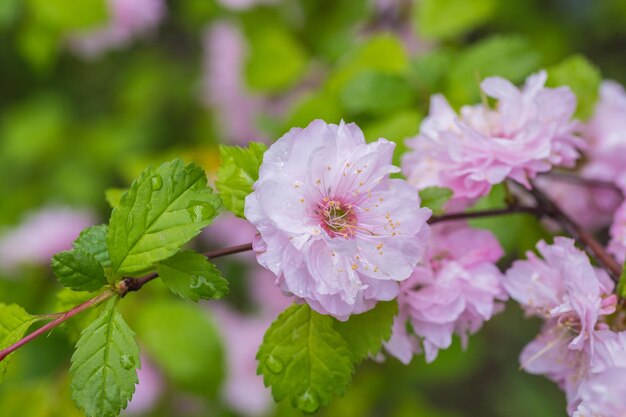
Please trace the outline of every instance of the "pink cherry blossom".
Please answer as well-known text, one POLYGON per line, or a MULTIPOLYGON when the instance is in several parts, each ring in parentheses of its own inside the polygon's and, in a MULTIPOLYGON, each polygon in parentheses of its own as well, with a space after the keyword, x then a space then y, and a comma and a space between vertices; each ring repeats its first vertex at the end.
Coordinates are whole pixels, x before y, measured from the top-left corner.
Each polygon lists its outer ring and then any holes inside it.
POLYGON ((626 339, 623 334, 612 332, 604 319, 616 311, 617 297, 612 293, 614 285, 604 270, 593 268, 586 254, 575 247, 573 239, 557 237, 552 245, 539 241, 537 248, 543 259, 529 251, 527 260, 515 262, 505 275, 504 285, 510 296, 521 304, 527 313, 544 318, 546 322, 539 336, 527 345, 520 356, 521 367, 529 373, 542 374, 557 383, 566 393, 570 410, 575 409, 579 399, 579 385, 592 375, 622 364, 626 365, 626 339))
POLYGON ((589 144, 587 153, 589 161, 583 170, 583 176, 618 183, 626 178, 626 167, 623 156, 626 152, 626 93, 621 85, 612 81, 604 81, 600 89, 600 97, 592 116, 585 129, 585 137, 589 144))
POLYGON ((626 416, 626 368, 622 367, 616 367, 601 373, 593 375, 581 384, 579 390, 579 395, 582 401, 573 417, 621 417, 626 416))
POLYGON ((23 264, 48 264, 52 256, 58 252, 71 248, 73 242, 84 228, 94 224, 95 220, 93 214, 87 211, 61 207, 49 206, 27 215, 21 224, 12 229, 6 230, 0 235, 0 268, 10 271, 23 264))
POLYGON ((387 175, 400 171, 390 163, 395 145, 384 139, 366 145, 362 131, 354 124, 333 125, 317 119, 304 129, 292 129, 275 143, 265 154, 253 192, 246 198, 245 215, 257 228, 260 234, 253 244, 259 263, 273 272, 284 292, 296 295, 321 314, 330 314, 340 319, 371 309, 380 300, 390 300, 398 296, 399 282, 408 278, 423 255, 429 228, 426 223, 431 214, 430 210, 421 207, 418 193, 403 180, 391 179, 387 175))
POLYGON ((428 265, 418 266, 411 277, 402 283, 398 301, 400 310, 394 324, 392 336, 385 348, 404 363, 410 362, 414 353, 425 352, 427 362, 432 362, 437 356, 439 349, 446 349, 451 345, 453 334, 457 334, 466 346, 468 336, 477 332, 482 326, 483 322, 488 320, 502 308, 502 302, 508 299, 502 285, 502 275, 495 263, 504 253, 495 237, 489 231, 473 229, 463 223, 433 226, 433 234, 428 251, 428 265), (412 335, 407 329, 407 321, 410 326, 412 335))
POLYGON ((226 139, 237 144, 245 144, 251 140, 258 140, 259 134, 255 125, 262 104, 259 98, 253 97, 246 89, 244 77, 244 68, 247 49, 247 45, 244 37, 238 28, 232 24, 224 22, 219 22, 212 25, 205 33, 203 41, 204 46, 203 81, 203 97, 205 104, 215 109, 219 119, 219 125, 226 139))
POLYGON ((166 8, 164 0, 107 0, 110 19, 104 26, 90 30, 73 34, 69 41, 71 49, 76 53, 87 58, 92 58, 98 56, 111 49, 118 48, 130 42, 133 38, 144 35, 155 28, 159 24, 166 14, 166 8))
POLYGON ((539 173, 548 171, 554 166, 573 166, 579 155, 577 148, 584 144, 575 134, 578 124, 570 120, 576 107, 576 97, 568 87, 545 88, 546 73, 542 71, 529 77, 521 91, 507 80, 497 77, 486 78, 480 86, 485 94, 498 100, 497 109, 491 109, 484 104, 462 107, 459 116, 442 95, 436 95, 431 98, 430 115, 422 122, 420 134, 406 143, 413 149, 404 156, 402 166, 411 183, 420 189, 432 186, 442 186, 453 190, 454 198, 471 200, 487 194, 492 186, 509 178, 530 187, 529 181, 539 173))

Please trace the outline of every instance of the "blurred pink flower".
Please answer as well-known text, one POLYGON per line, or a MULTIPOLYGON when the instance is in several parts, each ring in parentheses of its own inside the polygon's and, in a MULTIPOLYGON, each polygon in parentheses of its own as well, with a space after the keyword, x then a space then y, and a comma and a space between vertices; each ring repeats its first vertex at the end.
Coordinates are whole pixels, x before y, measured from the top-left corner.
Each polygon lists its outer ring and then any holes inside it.
POLYGON ((137 371, 138 375, 138 383, 135 388, 135 392, 125 411, 128 414, 143 414, 152 409, 156 405, 163 390, 163 381, 161 376, 148 359, 142 355, 141 358, 141 368, 137 371))
POLYGON ((520 303, 527 313, 544 318, 546 322, 540 334, 526 346, 520 356, 521 367, 529 373, 544 375, 558 384, 566 392, 570 411, 576 408, 579 398, 578 392, 580 384, 592 375, 613 367, 626 365, 626 339, 623 334, 612 332, 602 319, 616 311, 617 297, 612 293, 614 284, 603 270, 593 268, 586 254, 576 248, 572 239, 557 237, 553 245, 548 245, 543 241, 538 243, 537 248, 544 260, 529 251, 527 261, 516 261, 505 275, 505 287, 511 297, 520 303))
POLYGON ((398 282, 408 278, 424 252, 429 229, 426 223, 431 211, 421 207, 417 192, 404 181, 387 177, 399 170, 391 164, 394 144, 383 139, 367 145, 360 129, 354 124, 333 125, 317 119, 304 129, 292 129, 269 148, 265 155, 254 190, 246 199, 245 214, 261 233, 253 244, 259 263, 275 273, 283 290, 305 300, 316 311, 345 320, 351 315, 369 310, 380 300, 392 300, 398 293, 398 282))
POLYGON ((252 96, 246 89, 244 75, 244 68, 247 49, 246 40, 240 31, 235 25, 225 22, 217 22, 206 31, 204 37, 204 58, 203 95, 205 104, 216 109, 219 124, 226 139, 236 144, 245 144, 252 140, 259 140, 259 133, 255 126, 261 103, 259 99, 252 96))
POLYGON ((600 90, 600 97, 595 109, 593 117, 589 121, 585 130, 585 137, 589 143, 588 150, 588 162, 582 171, 584 177, 609 181, 617 183, 626 181, 626 165, 623 160, 626 153, 626 93, 621 85, 612 81, 603 81, 600 90))
POLYGON ((615 367, 607 371, 592 376, 581 384, 579 391, 579 395, 582 402, 572 417, 621 417, 626 416, 626 368, 622 367, 615 367))
POLYGON ((269 4, 275 4, 281 0, 217 0, 221 5, 227 8, 234 10, 246 10, 258 5, 269 4))
POLYGON ((453 189, 455 199, 474 199, 488 194, 492 186, 509 178, 530 187, 528 180, 534 178, 538 173, 549 171, 552 166, 572 167, 579 156, 577 149, 584 144, 574 133, 578 125, 570 119, 576 107, 576 97, 568 87, 544 88, 547 74, 543 71, 529 77, 521 90, 503 78, 489 77, 482 82, 481 88, 485 94, 498 100, 497 110, 492 110, 484 105, 464 106, 458 116, 442 95, 432 96, 430 115, 422 122, 420 135, 406 141, 411 150, 403 158, 402 167, 410 182, 420 190, 433 185, 453 189))
POLYGON ((71 49, 76 53, 86 58, 92 58, 100 55, 111 49, 115 49, 124 46, 137 37, 144 35, 155 28, 159 24, 166 14, 165 0, 107 0, 110 17, 109 22, 102 27, 72 34, 69 43, 71 49))
POLYGON ((256 354, 262 342, 264 334, 278 314, 292 303, 292 299, 283 295, 280 290, 273 282, 273 274, 265 269, 259 267, 250 274, 249 282, 252 296, 257 307, 254 315, 246 315, 236 311, 224 303, 211 303, 212 308, 218 319, 217 321, 221 329, 225 344, 228 348, 226 352, 228 371, 224 389, 222 395, 231 408, 245 416, 258 416, 266 414, 273 407, 273 403, 270 392, 264 385, 262 376, 257 375, 256 370, 257 366, 256 354))
POLYGON ((415 353, 425 352, 427 362, 432 362, 437 356, 439 349, 446 349, 451 345, 453 333, 459 335, 465 347, 469 335, 477 332, 482 326, 483 322, 488 320, 502 308, 502 302, 508 299, 502 285, 502 274, 495 264, 504 253, 495 237, 486 230, 472 229, 464 223, 433 226, 433 233, 428 250, 429 265, 417 267, 409 279, 401 283, 401 289, 398 301, 400 310, 394 324, 392 337, 385 348, 404 363, 409 363, 415 353), (407 327, 407 321, 410 326, 410 333, 407 327))
POLYGON ((614 219, 610 229, 610 233, 611 239, 609 243, 608 249, 618 260, 622 265, 626 260, 626 201, 616 210, 614 219))
POLYGON ((91 212, 63 207, 45 207, 29 214, 23 219, 22 223, 11 229, 4 231, 0 237, 0 268, 10 271, 23 264, 48 264, 52 256, 57 253, 71 248, 73 242, 84 228, 94 224, 95 218, 91 212))
POLYGON ((203 238, 208 242, 221 246, 233 246, 252 242, 257 232, 255 227, 249 221, 237 217, 231 213, 226 212, 221 214, 214 220, 212 224, 203 230, 203 238))

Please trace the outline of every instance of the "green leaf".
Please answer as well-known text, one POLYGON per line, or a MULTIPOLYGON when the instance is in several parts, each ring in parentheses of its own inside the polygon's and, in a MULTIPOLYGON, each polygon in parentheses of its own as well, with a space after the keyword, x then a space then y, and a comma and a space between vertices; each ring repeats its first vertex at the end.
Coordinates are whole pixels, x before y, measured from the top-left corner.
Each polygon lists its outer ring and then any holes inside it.
POLYGON ((28 0, 30 10, 35 21, 43 26, 65 31, 72 29, 77 29, 95 27, 106 22, 108 15, 107 5, 105 0, 81 0, 79 3, 72 0, 57 0, 53 1, 43 0, 28 0))
POLYGON ((105 191, 105 198, 107 202, 110 206, 111 208, 115 208, 119 206, 122 195, 128 190, 121 188, 110 188, 105 191))
POLYGON ((258 178, 258 171, 263 159, 263 154, 267 149, 266 145, 260 143, 250 142, 248 148, 244 148, 236 146, 231 146, 221 145, 220 150, 221 164, 218 170, 215 184, 226 207, 239 217, 244 218, 245 197, 253 191, 252 187, 254 183, 258 178))
MULTIPOLYGON (((20 340, 24 335, 28 329, 37 319, 29 314, 21 307, 15 304, 5 305, 7 304, 0 304, 0 350, 12 345, 20 340)), ((9 356, 0 362, 0 382, 1 382, 7 366, 9 356)))
POLYGON ((73 250, 61 252, 53 256, 51 263, 52 270, 62 284, 67 287, 77 291, 95 291, 103 287, 106 283, 106 278, 102 266, 94 256, 84 250, 74 249, 73 250))
POLYGON ((617 295, 623 298, 626 298, 626 264, 625 264, 617 286, 617 295))
POLYGON ((150 269, 154 264, 175 254, 182 246, 199 233, 202 228, 208 225, 217 214, 221 199, 207 186, 207 179, 203 169, 193 163, 185 165, 181 160, 175 160, 164 164, 155 170, 151 167, 143 171, 139 178, 134 181, 129 190, 122 197, 119 206, 113 210, 110 221, 107 242, 113 270, 115 276, 138 276, 150 269))
POLYGON ((341 100, 344 107, 350 112, 354 113, 387 114, 395 112, 410 105, 413 99, 413 95, 410 86, 405 78, 400 76, 372 70, 365 70, 347 82, 341 93, 341 100))
POLYGON ((274 399, 278 401, 288 398, 293 406, 305 412, 311 413, 328 404, 333 395, 343 395, 346 387, 350 382, 353 370, 352 357, 348 344, 334 328, 332 318, 312 311, 307 304, 290 306, 272 324, 266 333, 257 355, 259 363, 257 373, 264 375, 265 386, 271 386, 274 399))
POLYGON ((426 38, 443 39, 455 37, 476 28, 490 18, 496 10, 497 6, 497 0, 423 0, 416 4, 415 9, 416 28, 421 36, 426 38))
POLYGON ((448 86, 446 95, 452 104, 456 106, 475 103, 480 99, 479 81, 489 76, 501 76, 516 84, 523 81, 525 77, 540 68, 540 56, 525 38, 516 36, 495 36, 476 43, 464 50, 450 66, 448 74, 448 86))
POLYGON ((248 39, 250 43, 250 51, 245 70, 247 84, 251 89, 266 92, 279 92, 295 83, 305 73, 308 59, 306 51, 296 38, 287 31, 277 26, 262 25, 257 27, 249 34, 248 39))
POLYGON ((351 316, 348 321, 343 322, 339 321, 335 321, 334 325, 335 329, 344 339, 348 344, 352 353, 353 362, 359 363, 371 355, 374 355, 380 351, 383 342, 388 340, 391 336, 393 321, 398 312, 398 304, 394 301, 388 302, 379 302, 374 309, 361 314, 351 316))
POLYGON ((70 373, 72 377, 71 387, 72 397, 78 406, 83 409, 87 417, 113 417, 118 415, 132 397, 135 389, 135 385, 138 381, 136 369, 140 367, 139 347, 134 339, 134 333, 128 326, 116 308, 117 299, 110 299, 99 317, 83 331, 71 360, 70 373))
POLYGON ((434 214, 441 214, 443 211, 443 207, 446 202, 451 198, 453 193, 450 189, 442 187, 428 187, 419 191, 419 195, 421 200, 421 204, 423 207, 427 207, 431 209, 434 214))
POLYGON ((157 266, 157 271, 164 284, 174 293, 183 298, 189 299, 196 302, 202 299, 220 299, 229 292, 228 282, 221 275, 220 270, 204 256, 192 251, 183 251, 166 260, 161 262, 157 266))
POLYGON ((74 249, 84 251, 89 253, 105 268, 109 268, 111 264, 106 242, 108 230, 108 226, 105 224, 90 227, 82 231, 78 238, 74 241, 73 245, 74 249))
POLYGON ((575 55, 568 58, 556 65, 548 68, 548 78, 547 85, 552 87, 561 86, 566 86, 570 87, 577 97, 578 101, 576 116, 580 118, 585 119, 591 116, 597 99, 602 76, 598 68, 594 65, 582 55, 575 55))
POLYGON ((224 376, 224 354, 218 329, 206 308, 179 300, 169 300, 165 301, 152 301, 138 311, 136 324, 139 337, 152 359, 172 382, 183 389, 204 395, 210 394, 215 395, 224 376))

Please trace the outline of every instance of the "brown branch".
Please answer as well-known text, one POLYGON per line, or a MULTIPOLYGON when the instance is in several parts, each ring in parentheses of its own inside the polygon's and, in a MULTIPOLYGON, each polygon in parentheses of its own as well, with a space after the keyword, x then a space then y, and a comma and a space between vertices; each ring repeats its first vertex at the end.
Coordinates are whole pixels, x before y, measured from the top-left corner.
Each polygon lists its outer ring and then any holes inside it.
MULTIPOLYGON (((37 337, 53 329, 78 314, 116 295, 124 296, 128 293, 140 290, 144 285, 158 277, 158 273, 155 272, 143 277, 137 278, 125 278, 120 282, 115 290, 109 290, 65 312, 43 315, 39 316, 40 319, 55 319, 26 336, 16 343, 0 351, 0 361, 4 360, 8 355, 37 337)), ((506 208, 480 211, 453 213, 437 216, 432 216, 427 223, 432 224, 448 221, 453 221, 465 219, 490 217, 518 213, 527 213, 537 215, 542 214, 536 207, 512 206, 506 208)), ((209 259, 212 259, 248 251, 252 250, 252 243, 249 243, 207 252, 203 254, 209 259)))
MULTIPOLYGON (((117 291, 110 290, 106 291, 91 299, 65 312, 38 316, 43 319, 50 318, 54 318, 54 320, 26 336, 14 344, 0 351, 0 362, 13 352, 39 336, 53 329, 81 312, 93 307, 117 294, 123 296, 132 291, 137 291, 147 283, 158 277, 157 272, 140 278, 125 278, 119 285, 117 291)), ((211 259, 247 251, 252 250, 252 243, 240 245, 204 253, 207 258, 211 259)))
POLYGON ((532 183, 532 189, 528 191, 535 197, 539 209, 559 223, 562 228, 579 242, 585 248, 589 255, 595 258, 598 262, 609 274, 614 281, 618 282, 620 276, 622 271, 622 267, 617 262, 606 250, 600 242, 590 233, 578 224, 569 216, 554 202, 532 183))
POLYGON ((463 220, 468 219, 491 217, 521 213, 533 214, 534 215, 539 216, 543 213, 538 208, 534 207, 513 205, 505 208, 499 209, 453 213, 446 214, 438 216, 432 216, 427 223, 434 224, 447 221, 463 220))
MULTIPOLYGON (((0 351, 0 362, 16 350, 41 335, 51 330, 78 314, 110 298, 116 294, 114 291, 109 290, 102 293, 96 297, 85 302, 65 312, 56 314, 57 318, 26 336, 14 344, 0 351)), ((53 316, 55 315, 47 315, 47 317, 53 316)))
POLYGON ((604 188, 615 192, 621 195, 623 194, 622 190, 615 184, 611 182, 581 177, 581 176, 569 173, 563 172, 549 172, 540 175, 551 180, 559 181, 589 187, 604 188))

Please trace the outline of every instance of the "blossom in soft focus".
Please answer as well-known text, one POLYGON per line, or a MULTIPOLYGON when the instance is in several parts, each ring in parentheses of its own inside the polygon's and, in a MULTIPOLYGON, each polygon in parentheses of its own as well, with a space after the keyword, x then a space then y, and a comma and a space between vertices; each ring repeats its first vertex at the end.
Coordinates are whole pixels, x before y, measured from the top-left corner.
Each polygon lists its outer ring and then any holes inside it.
POLYGON ((409 279, 401 283, 401 290, 398 297, 399 313, 394 324, 392 337, 385 348, 404 363, 409 363, 414 354, 424 352, 427 362, 432 362, 437 356, 439 349, 446 349, 451 345, 453 334, 457 334, 465 347, 469 335, 477 332, 487 320, 500 310, 507 297, 502 286, 502 274, 495 264, 504 253, 495 237, 489 231, 469 228, 464 222, 455 224, 439 225, 434 227, 428 250, 428 263, 424 266, 418 266, 409 279))
POLYGON ((45 207, 26 216, 21 224, 0 234, 0 268, 9 271, 23 264, 48 264, 52 256, 57 253, 71 248, 73 242, 84 228, 94 224, 95 219, 91 212, 64 207, 45 207))
POLYGON ((581 384, 579 390, 579 394, 582 402, 572 417, 621 417, 626 416, 626 368, 620 367, 616 367, 606 371, 592 376, 581 384))
POLYGON ((228 370, 222 394, 225 400, 232 409, 245 416, 255 416, 266 415, 273 405, 270 390, 263 384, 263 377, 256 373, 257 365, 256 354, 262 342, 264 334, 278 314, 292 303, 292 299, 284 296, 273 283, 271 272, 260 267, 252 272, 249 280, 251 295, 257 308, 253 315, 248 315, 237 311, 224 303, 211 303, 212 310, 218 318, 217 322, 220 327, 225 344, 228 348, 226 353, 228 370))
POLYGON ((429 231, 427 221, 431 214, 430 210, 421 207, 418 193, 403 180, 389 178, 389 174, 400 171, 390 163, 395 145, 384 138, 367 145, 360 129, 354 124, 333 125, 317 119, 304 129, 292 129, 269 148, 265 154, 253 192, 246 197, 245 215, 257 228, 260 234, 253 244, 259 263, 275 273, 282 290, 303 299, 314 309, 323 314, 330 314, 340 319, 371 309, 380 300, 392 300, 398 295, 398 282, 407 279, 423 255, 429 231))
POLYGON ((269 4, 277 3, 280 0, 217 0, 221 5, 227 8, 234 10, 246 10, 258 5, 269 4))
POLYGON ((227 247, 249 243, 253 240, 256 234, 256 229, 249 221, 237 217, 231 213, 225 212, 216 218, 203 232, 203 236, 206 241, 214 245, 227 247))
POLYGON ((589 145, 587 152, 588 162, 581 173, 585 178, 590 178, 618 183, 626 180, 626 165, 623 158, 626 153, 626 93, 621 85, 612 81, 604 81, 601 86, 599 99, 597 103, 592 117, 587 124, 585 130, 585 137, 589 145))
POLYGON ((158 401, 163 390, 163 381, 161 376, 151 363, 145 356, 141 356, 141 367, 137 370, 138 380, 133 397, 126 408, 125 412, 129 414, 143 414, 152 409, 158 401))
POLYGON ((486 95, 499 100, 496 109, 492 109, 483 104, 463 107, 458 115, 442 95, 432 96, 430 114, 422 123, 420 133, 416 138, 406 140, 411 149, 403 158, 402 167, 410 182, 419 189, 431 186, 440 186, 452 189, 455 199, 474 199, 487 194, 492 186, 510 178, 530 188, 529 181, 539 173, 548 171, 554 166, 572 167, 580 155, 576 148, 583 146, 583 142, 575 134, 578 124, 571 119, 576 107, 576 97, 568 87, 545 88, 546 73, 542 71, 529 77, 521 90, 503 78, 491 77, 481 82, 481 88, 486 95))
POLYGON ((602 371, 618 364, 626 347, 623 336, 611 331, 602 319, 616 311, 617 298, 612 292, 614 285, 604 270, 593 268, 586 254, 575 247, 573 239, 557 237, 552 245, 539 241, 537 248, 543 259, 531 252, 527 254, 528 260, 515 262, 506 274, 504 284, 509 295, 521 304, 527 313, 539 316, 546 320, 542 330, 538 337, 527 345, 520 356, 521 367, 529 373, 545 375, 565 390, 571 408, 575 407, 578 397, 578 387, 589 375, 602 371))
POLYGON ((69 41, 70 48, 76 53, 86 58, 95 57, 104 53, 109 50, 118 48, 127 44, 137 37, 142 36, 154 29, 159 24, 166 14, 165 0, 107 0, 110 18, 108 22, 102 27, 77 33, 73 33, 69 41))
POLYGON ((261 104, 258 99, 254 98, 246 89, 244 75, 244 69, 247 45, 245 38, 239 29, 231 23, 219 22, 212 25, 205 33, 203 42, 204 46, 203 81, 203 98, 206 105, 215 108, 221 128, 226 139, 234 143, 243 145, 252 140, 258 140, 259 133, 255 127, 256 120, 261 104))
POLYGON ((618 260, 622 265, 626 260, 626 201, 616 210, 614 219, 610 229, 610 233, 611 239, 609 243, 608 249, 618 260))

